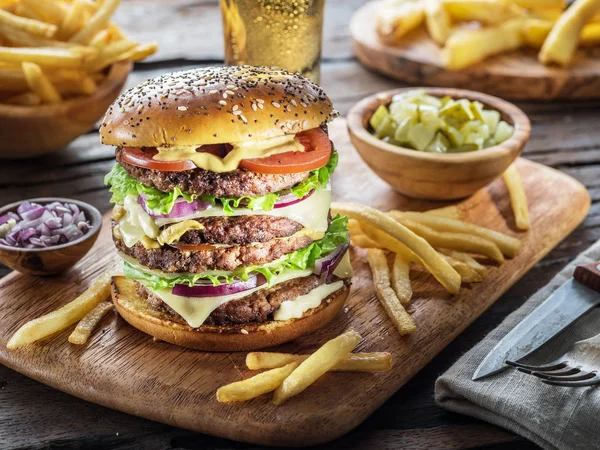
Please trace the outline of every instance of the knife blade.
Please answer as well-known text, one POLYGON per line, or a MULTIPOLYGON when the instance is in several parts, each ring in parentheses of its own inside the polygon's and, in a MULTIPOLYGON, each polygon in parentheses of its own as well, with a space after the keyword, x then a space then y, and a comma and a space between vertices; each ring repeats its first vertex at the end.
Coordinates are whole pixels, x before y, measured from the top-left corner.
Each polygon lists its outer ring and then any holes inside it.
POLYGON ((531 353, 600 303, 600 293, 588 287, 571 278, 562 285, 547 299, 534 310, 504 337, 488 354, 476 370, 472 380, 478 380, 497 373, 505 368, 504 364, 506 360, 516 361, 531 353))

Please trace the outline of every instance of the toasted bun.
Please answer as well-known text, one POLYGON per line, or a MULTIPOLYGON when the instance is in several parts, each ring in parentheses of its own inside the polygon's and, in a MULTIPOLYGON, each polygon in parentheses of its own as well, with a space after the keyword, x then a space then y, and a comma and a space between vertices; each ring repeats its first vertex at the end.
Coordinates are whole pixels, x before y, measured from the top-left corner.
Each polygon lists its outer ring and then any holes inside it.
POLYGON ((181 145, 195 145, 236 142, 251 139, 262 139, 294 133, 318 127, 336 116, 330 100, 319 86, 297 74, 274 68, 247 66, 229 66, 225 67, 210 67, 166 74, 146 81, 122 94, 108 109, 100 129, 102 143, 117 146, 152 147, 181 145))
POLYGON ((161 340, 185 347, 206 351, 241 351, 254 350, 281 344, 310 333, 329 323, 343 307, 349 292, 349 286, 344 286, 329 296, 317 307, 306 312, 302 318, 283 321, 273 321, 256 324, 230 325, 226 326, 204 325, 195 329, 189 326, 174 322, 161 312, 151 308, 149 303, 137 296, 135 282, 122 276, 112 277, 112 299, 120 315, 130 324, 140 330, 161 340))

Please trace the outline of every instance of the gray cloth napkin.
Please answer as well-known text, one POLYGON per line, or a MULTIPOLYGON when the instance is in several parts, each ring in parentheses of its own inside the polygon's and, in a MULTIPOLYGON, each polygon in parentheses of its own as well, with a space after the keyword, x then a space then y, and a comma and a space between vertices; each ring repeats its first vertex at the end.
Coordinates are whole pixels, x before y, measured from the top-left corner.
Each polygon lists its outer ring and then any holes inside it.
MULTIPOLYGON (((436 403, 444 409, 478 418, 513 431, 549 450, 600 449, 600 387, 589 387, 571 388, 546 385, 537 378, 508 368, 496 375, 477 381, 471 379, 477 367, 497 342, 571 276, 576 265, 581 265, 600 260, 600 240, 579 256, 517 310, 510 315, 483 340, 463 356, 445 373, 436 381, 435 392, 436 403)), ((596 308, 542 347, 527 359, 527 363, 536 364, 550 362, 565 353, 574 342, 600 334, 600 308, 596 308)))

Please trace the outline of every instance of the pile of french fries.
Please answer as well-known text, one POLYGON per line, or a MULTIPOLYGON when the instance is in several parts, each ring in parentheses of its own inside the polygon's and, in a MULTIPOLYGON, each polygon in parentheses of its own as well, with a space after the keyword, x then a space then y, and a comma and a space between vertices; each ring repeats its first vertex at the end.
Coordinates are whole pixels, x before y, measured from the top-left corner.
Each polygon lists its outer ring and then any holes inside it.
POLYGON ((390 370, 392 366, 392 359, 391 354, 382 352, 370 353, 351 353, 361 340, 361 336, 353 329, 349 329, 341 335, 327 342, 312 354, 307 355, 261 352, 253 352, 248 354, 246 358, 246 364, 249 370, 270 369, 250 378, 224 386, 218 389, 216 394, 218 402, 237 402, 246 401, 274 391, 273 401, 274 405, 280 405, 296 395, 302 392, 328 371, 382 372, 390 370))
POLYGON ((520 240, 502 233, 460 220, 458 208, 450 207, 424 212, 390 211, 385 213, 363 205, 333 202, 331 207, 332 212, 350 217, 349 228, 352 244, 367 249, 367 260, 372 272, 376 295, 391 321, 402 336, 416 331, 417 326, 406 309, 412 298, 410 271, 412 264, 420 265, 433 275, 450 294, 457 294, 462 284, 482 282, 488 274, 487 268, 473 257, 480 256, 499 264, 517 255, 521 247, 520 240), (394 256, 391 272, 385 251, 392 252, 394 256))
POLYGON ((407 33, 423 25, 432 39, 443 48, 443 65, 450 70, 459 70, 482 61, 491 56, 524 47, 528 47, 539 50, 538 60, 545 65, 555 64, 566 67, 571 63, 577 47, 591 47, 600 45, 600 0, 575 0, 569 7, 566 0, 384 0, 381 4, 378 16, 377 30, 380 37, 384 42, 393 44, 401 42, 407 33))
POLYGON ((0 103, 31 106, 49 103, 57 103, 69 97, 92 95, 107 75, 107 69, 115 63, 124 60, 139 61, 156 52, 158 44, 154 42, 139 44, 128 40, 123 33, 111 20, 112 15, 120 4, 120 0, 0 0, 0 103))
POLYGON ((71 343, 79 345, 85 344, 104 315, 113 309, 113 305, 110 299, 110 287, 111 275, 107 272, 98 278, 90 287, 74 300, 60 308, 50 313, 30 321, 21 326, 8 341, 7 346, 9 350, 20 348, 55 334, 77 323, 76 327, 67 340, 71 343))

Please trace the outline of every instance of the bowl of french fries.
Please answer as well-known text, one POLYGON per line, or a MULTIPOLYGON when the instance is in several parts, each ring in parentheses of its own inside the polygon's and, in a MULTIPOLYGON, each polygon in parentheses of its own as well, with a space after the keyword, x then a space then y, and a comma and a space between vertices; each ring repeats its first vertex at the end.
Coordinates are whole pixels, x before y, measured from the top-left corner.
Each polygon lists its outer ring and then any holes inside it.
MULTIPOLYGON (((520 154, 530 135, 531 127, 529 119, 518 107, 499 98, 473 91, 448 88, 402 88, 371 95, 352 107, 347 116, 347 123, 351 141, 361 157, 372 170, 395 190, 410 197, 432 200, 453 200, 468 197, 503 174, 520 154), (482 111, 496 111, 496 124, 504 122, 511 131, 510 135, 494 141, 489 134, 489 126, 469 115, 454 127, 449 127, 436 116, 426 123, 420 121, 426 111, 426 105, 418 105, 414 111, 416 120, 396 119, 392 111, 390 121, 393 125, 392 136, 382 138, 372 126, 372 119, 382 105, 389 106, 393 99, 416 90, 444 101, 449 98, 453 103, 447 110, 464 103, 481 105, 482 111), (417 137, 422 141, 424 134, 426 141, 421 149, 409 148, 400 134, 411 136, 419 131, 417 137), (463 139, 456 147, 443 150, 445 143, 453 139, 463 139), (473 130, 467 138, 475 137, 465 142, 460 130, 473 130), (488 127, 488 135, 482 135, 482 130, 488 127)), ((445 114, 443 109, 434 114, 445 114)))
POLYGON ((402 44, 413 31, 424 27, 429 38, 441 48, 440 66, 450 70, 461 70, 486 60, 492 56, 521 49, 535 51, 540 65, 570 67, 576 59, 578 48, 585 54, 587 48, 600 46, 600 0, 486 0, 382 0, 378 5, 376 30, 380 41, 390 45, 402 44))
POLYGON ((158 50, 155 42, 139 44, 128 39, 112 21, 111 17, 121 0, 107 0, 100 2, 85 0, 5 0, 0 3, 0 134, 3 138, 0 143, 0 158, 12 159, 34 157, 58 151, 79 136, 91 130, 112 102, 120 93, 135 62, 145 58, 158 50))

